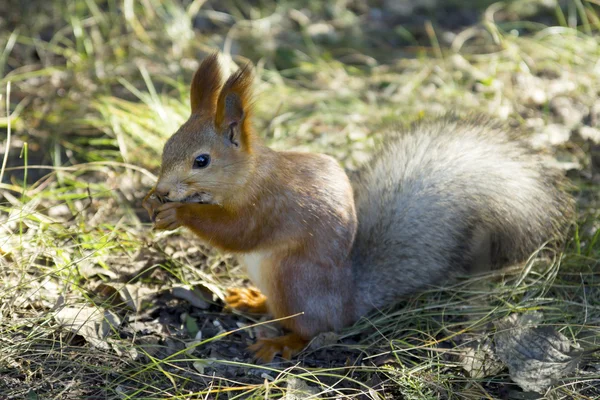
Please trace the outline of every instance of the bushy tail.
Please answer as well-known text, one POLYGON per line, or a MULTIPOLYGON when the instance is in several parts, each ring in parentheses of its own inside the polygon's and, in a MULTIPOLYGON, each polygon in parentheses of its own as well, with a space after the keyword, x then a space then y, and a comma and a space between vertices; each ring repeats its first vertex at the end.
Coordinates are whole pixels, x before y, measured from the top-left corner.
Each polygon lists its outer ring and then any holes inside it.
POLYGON ((546 242, 554 242, 562 238, 573 216, 574 204, 572 197, 564 191, 565 180, 561 172, 550 166, 547 158, 530 150, 501 127, 482 119, 461 121, 451 116, 429 123, 418 124, 407 132, 395 132, 369 166, 359 173, 355 182, 356 203, 359 225, 352 256, 359 296, 364 304, 358 307, 360 315, 374 307, 381 307, 399 297, 424 288, 442 284, 458 274, 471 269, 479 270, 523 260, 546 242))

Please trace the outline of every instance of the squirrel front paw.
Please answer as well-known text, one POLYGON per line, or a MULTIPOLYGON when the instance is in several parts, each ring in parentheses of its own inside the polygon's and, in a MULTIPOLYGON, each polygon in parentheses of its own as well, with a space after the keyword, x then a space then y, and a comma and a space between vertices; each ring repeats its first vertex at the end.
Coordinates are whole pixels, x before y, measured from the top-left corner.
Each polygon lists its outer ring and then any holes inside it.
POLYGON ((157 208, 164 203, 161 197, 156 193, 153 188, 144 198, 142 204, 143 208, 148 212, 150 219, 154 222, 155 220, 157 208))
POLYGON ((160 205, 156 210, 154 221, 154 228, 157 230, 173 230, 183 225, 178 218, 177 214, 177 210, 185 204, 177 202, 167 202, 167 203, 160 205))

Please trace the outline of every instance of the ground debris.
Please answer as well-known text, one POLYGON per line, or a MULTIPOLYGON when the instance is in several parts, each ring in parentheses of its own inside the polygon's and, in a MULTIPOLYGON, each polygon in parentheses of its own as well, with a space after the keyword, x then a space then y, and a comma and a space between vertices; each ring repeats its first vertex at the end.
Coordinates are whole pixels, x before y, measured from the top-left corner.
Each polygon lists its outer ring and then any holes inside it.
POLYGON ((208 309, 211 305, 206 301, 204 296, 200 290, 196 288, 192 289, 189 289, 182 286, 177 286, 172 289, 172 295, 177 298, 185 300, 193 306, 197 308, 204 309, 208 309))
POLYGON ((287 379, 286 393, 283 400, 300 400, 308 398, 315 399, 319 399, 316 395, 319 391, 318 388, 310 386, 303 380, 294 377, 287 379))
POLYGON ((508 366, 511 379, 519 385, 524 390, 542 393, 559 380, 574 372, 580 363, 583 350, 551 326, 539 326, 542 319, 541 313, 536 312, 521 315, 513 314, 495 323, 497 332, 494 338, 496 355, 508 366))
POLYGON ((495 375, 502 371, 506 367, 500 361, 494 352, 491 339, 486 337, 473 340, 461 347, 456 349, 459 353, 458 360, 462 367, 469 376, 473 378, 482 378, 495 375))
POLYGON ((81 336, 88 342, 94 346, 103 349, 109 349, 110 345, 105 339, 120 326, 121 320, 115 313, 98 307, 83 305, 82 306, 66 307, 62 308, 54 315, 54 319, 64 328, 76 334, 81 336))

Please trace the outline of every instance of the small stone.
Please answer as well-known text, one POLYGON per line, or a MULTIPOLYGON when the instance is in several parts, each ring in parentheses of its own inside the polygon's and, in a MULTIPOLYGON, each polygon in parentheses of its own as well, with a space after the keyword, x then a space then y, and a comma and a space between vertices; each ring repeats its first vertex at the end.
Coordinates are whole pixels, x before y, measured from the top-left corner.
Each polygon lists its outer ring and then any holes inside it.
POLYGON ((185 258, 186 252, 184 251, 177 251, 171 256, 175 259, 180 259, 185 258))
POLYGON ((197 247, 191 247, 187 249, 187 253, 191 255, 196 254, 200 252, 200 249, 197 247))
POLYGON ((550 146, 555 146, 560 145, 568 141, 571 135, 571 130, 565 126, 560 124, 549 124, 541 132, 536 134, 531 137, 530 141, 532 145, 536 148, 542 148, 550 146))
POLYGON ((560 119, 563 124, 570 128, 572 128, 580 124, 581 122, 588 113, 586 107, 580 104, 576 104, 570 97, 556 97, 551 100, 549 105, 552 110, 560 119))
POLYGON ((551 81, 547 88, 548 94, 551 98, 568 93, 572 92, 577 88, 577 84, 573 80, 573 79, 569 77, 558 79, 551 81))
POLYGON ((590 120, 590 126, 595 127, 600 127, 600 101, 596 101, 590 108, 589 114, 590 120))
POLYGON ((547 101, 547 96, 545 92, 540 88, 532 88, 532 89, 528 94, 525 99, 525 102, 528 103, 536 105, 541 105, 546 103, 547 101))
POLYGON ((308 27, 306 31, 312 38, 316 40, 320 39, 322 40, 324 39, 330 41, 334 41, 338 39, 338 35, 333 26, 327 23, 320 22, 318 23, 312 24, 308 27))
POLYGON ((541 118, 528 118, 525 122, 525 126, 529 128, 535 128, 542 129, 545 124, 544 120, 541 118))
POLYGON ((548 99, 548 95, 544 87, 544 82, 539 78, 529 74, 521 73, 516 75, 515 79, 516 81, 516 86, 524 104, 532 106, 539 106, 547 103, 548 99))
POLYGON ((59 204, 48 209, 48 216, 49 216, 53 218, 72 215, 72 214, 69 208, 66 204, 59 204))
POLYGON ((579 128, 578 132, 582 139, 591 141, 596 144, 600 144, 600 129, 595 128, 587 126, 583 126, 579 128))

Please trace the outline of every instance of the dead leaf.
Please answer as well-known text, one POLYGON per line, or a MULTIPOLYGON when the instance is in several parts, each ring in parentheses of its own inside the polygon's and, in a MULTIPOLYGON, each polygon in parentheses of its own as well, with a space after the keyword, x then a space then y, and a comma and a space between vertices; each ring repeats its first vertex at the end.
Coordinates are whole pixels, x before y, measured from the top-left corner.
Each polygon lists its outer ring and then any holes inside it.
POLYGON ((145 278, 152 274, 156 270, 155 266, 166 263, 165 257, 155 249, 148 247, 143 247, 132 257, 123 257, 120 261, 114 260, 112 268, 119 277, 119 281, 133 283, 145 278))
POLYGON ((186 348, 185 353, 191 356, 192 356, 197 346, 203 341, 202 338, 202 331, 197 331, 195 335, 195 339, 191 341, 186 343, 186 348))
POLYGON ((319 388, 309 386, 305 381, 294 377, 292 377, 287 380, 286 391, 286 395, 282 398, 285 400, 302 400, 310 397, 312 399, 316 399, 320 398, 315 395, 319 393, 319 388))
POLYGON ((191 304, 191 305, 200 309, 208 309, 210 305, 204 298, 201 292, 197 289, 192 290, 184 287, 179 286, 172 289, 172 293, 174 297, 185 300, 191 304))
POLYGON ((503 364, 498 359, 494 353, 490 339, 473 340, 463 347, 454 349, 459 352, 459 361, 462 367, 468 374, 472 378, 478 379, 495 375, 505 368, 503 364))
POLYGON ((84 278, 89 280, 95 276, 105 276, 115 281, 118 277, 114 272, 106 269, 98 265, 91 262, 81 262, 78 266, 79 272, 84 278))
POLYGON ((124 284, 118 291, 121 298, 126 302, 127 306, 136 312, 140 312, 145 304, 151 303, 153 299, 157 294, 156 290, 137 284, 124 284))
POLYGON ((496 355, 508 366, 511 379, 519 385, 523 390, 541 393, 557 381, 574 371, 579 364, 583 352, 578 345, 571 342, 563 335, 550 326, 537 326, 543 317, 540 312, 521 315, 514 314, 496 323, 495 348, 496 355))
POLYGON ((146 304, 152 303, 157 294, 156 290, 137 284, 114 284, 100 283, 96 288, 95 291, 104 298, 108 300, 113 305, 119 307, 126 306, 137 313, 140 313, 146 304))
POLYGON ((97 307, 89 306, 84 306, 80 307, 65 307, 58 311, 54 316, 55 320, 65 329, 82 336, 91 344, 96 347, 103 349, 110 349, 111 346, 105 340, 121 323, 120 318, 115 314, 97 307))
POLYGON ((190 336, 195 336, 199 333, 201 332, 199 328, 195 318, 188 315, 187 314, 184 322, 187 330, 190 336))
POLYGON ((205 372, 205 368, 211 366, 215 364, 216 359, 212 358, 208 358, 204 359, 198 359, 192 363, 193 366, 199 373, 204 374, 205 372))
POLYGON ((10 250, 4 251, 1 247, 0 249, 0 258, 6 258, 4 259, 8 262, 12 262, 14 261, 11 255, 11 254, 10 250))
POLYGON ((161 338, 154 336, 140 336, 136 341, 137 346, 140 350, 142 354, 147 355, 151 357, 155 356, 164 346, 161 343, 161 338))

